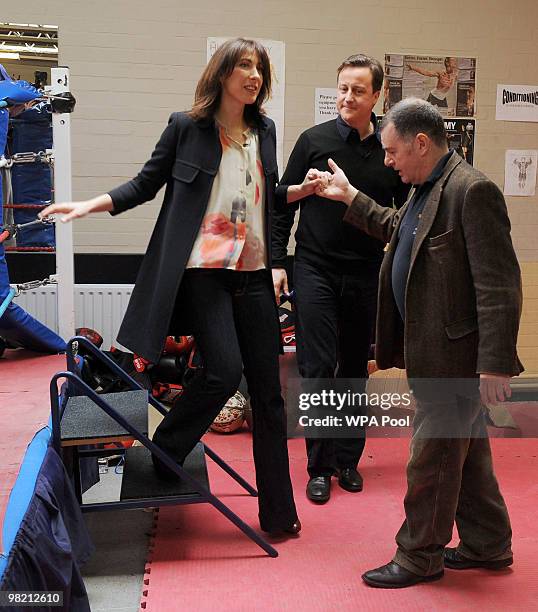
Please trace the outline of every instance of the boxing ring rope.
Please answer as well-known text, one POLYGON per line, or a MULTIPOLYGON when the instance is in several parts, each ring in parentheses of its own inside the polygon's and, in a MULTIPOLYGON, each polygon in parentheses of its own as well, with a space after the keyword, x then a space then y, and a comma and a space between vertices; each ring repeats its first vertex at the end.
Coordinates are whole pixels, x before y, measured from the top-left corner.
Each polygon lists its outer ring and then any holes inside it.
POLYGON ((5 209, 17 209, 26 208, 30 209, 32 208, 39 209, 43 209, 50 204, 4 204, 3 207, 5 209))
POLYGON ((48 252, 52 253, 56 252, 55 247, 50 247, 42 246, 44 247, 36 246, 6 246, 4 248, 6 252, 48 252))
MULTIPOLYGON (((8 240, 15 238, 19 230, 37 225, 49 225, 55 222, 50 216, 45 218, 22 224, 12 225, 5 226, 3 231, 0 234, 0 244, 8 240)), ((28 252, 54 252, 56 251, 55 247, 39 246, 6 246, 4 247, 5 251, 28 252)), ((43 208, 48 205, 28 205, 22 204, 20 205, 12 205, 9 207, 18 209, 31 208, 43 208)))

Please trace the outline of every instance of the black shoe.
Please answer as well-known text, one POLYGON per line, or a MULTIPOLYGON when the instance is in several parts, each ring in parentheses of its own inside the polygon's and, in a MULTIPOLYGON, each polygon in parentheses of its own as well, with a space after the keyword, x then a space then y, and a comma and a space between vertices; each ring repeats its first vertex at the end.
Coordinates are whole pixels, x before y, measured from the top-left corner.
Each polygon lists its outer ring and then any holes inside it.
POLYGON ((349 492, 358 492, 362 491, 363 487, 363 479, 359 472, 354 468, 344 468, 339 471, 338 480, 340 487, 349 492))
POLYGON ((505 559, 484 561, 470 559, 461 554, 456 548, 445 548, 444 553, 444 561, 445 567, 452 569, 461 570, 475 568, 482 568, 492 570, 499 570, 507 567, 513 564, 513 557, 511 556, 505 559))
POLYGON ((280 528, 269 530, 261 529, 270 535, 275 536, 298 535, 301 530, 302 526, 300 521, 298 518, 292 525, 286 528, 280 528))
POLYGON ((403 588, 415 585, 424 582, 430 582, 435 581, 443 577, 444 571, 428 576, 421 576, 407 570, 393 561, 387 564, 378 568, 365 572, 362 576, 363 581, 370 586, 378 588, 403 588))
POLYGON ((317 477, 311 477, 307 485, 306 494, 308 499, 315 502, 320 503, 327 502, 330 498, 330 494, 331 476, 319 476, 317 477))

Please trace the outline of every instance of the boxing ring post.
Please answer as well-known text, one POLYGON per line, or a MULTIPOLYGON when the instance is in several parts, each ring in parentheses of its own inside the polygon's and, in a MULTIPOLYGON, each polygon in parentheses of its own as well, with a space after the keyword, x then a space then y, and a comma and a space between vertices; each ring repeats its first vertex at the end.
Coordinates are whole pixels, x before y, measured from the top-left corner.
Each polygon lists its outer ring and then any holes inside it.
MULTIPOLYGON (((62 338, 71 338, 74 334, 75 327, 73 242, 72 223, 57 223, 56 224, 56 264, 57 286, 58 332, 62 338)), ((71 140, 70 135, 70 113, 52 113, 54 153, 55 163, 54 176, 54 202, 72 201, 72 194, 71 140)), ((69 69, 65 67, 51 68, 51 94, 70 92, 69 69)))

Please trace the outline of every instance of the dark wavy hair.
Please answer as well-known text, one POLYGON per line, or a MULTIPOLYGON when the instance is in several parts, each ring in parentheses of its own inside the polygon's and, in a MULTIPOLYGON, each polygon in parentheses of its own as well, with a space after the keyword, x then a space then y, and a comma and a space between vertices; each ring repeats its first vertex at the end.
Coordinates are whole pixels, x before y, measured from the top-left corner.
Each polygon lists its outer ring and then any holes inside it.
POLYGON ((260 122, 260 116, 264 114, 263 105, 271 94, 271 66, 267 51, 263 45, 252 39, 237 38, 226 41, 219 47, 209 61, 198 82, 195 93, 195 97, 193 106, 189 113, 194 120, 212 119, 218 110, 221 101, 223 81, 231 75, 237 63, 245 53, 256 53, 262 65, 261 71, 263 80, 260 91, 255 102, 245 106, 244 116, 247 123, 253 125, 260 122))

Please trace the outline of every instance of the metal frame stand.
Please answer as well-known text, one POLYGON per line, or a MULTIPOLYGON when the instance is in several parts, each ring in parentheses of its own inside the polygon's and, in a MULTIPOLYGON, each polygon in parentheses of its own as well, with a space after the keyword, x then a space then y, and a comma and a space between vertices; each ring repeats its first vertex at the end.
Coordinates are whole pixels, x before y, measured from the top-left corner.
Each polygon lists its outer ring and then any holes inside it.
MULTIPOLYGON (((61 419, 70 395, 85 395, 140 442, 168 468, 191 486, 197 494, 174 497, 165 497, 81 505, 83 511, 98 511, 114 509, 128 509, 153 506, 209 503, 242 531, 271 557, 278 557, 278 552, 272 546, 202 484, 145 435, 130 423, 98 394, 78 377, 75 357, 81 346, 107 366, 134 390, 145 390, 113 361, 92 344, 85 337, 74 337, 68 343, 67 358, 69 371, 57 373, 52 379, 50 385, 50 394, 52 417, 52 443, 57 452, 61 454, 61 419), (68 383, 65 387, 60 401, 58 393, 57 381, 62 378, 67 379, 68 383)), ((257 496, 257 491, 217 454, 203 443, 204 452, 252 496, 257 496)), ((149 394, 148 400, 163 416, 167 413, 166 408, 149 394)), ((99 451, 89 450, 75 452, 75 460, 81 456, 99 453, 99 451)), ((79 482, 77 493, 81 502, 79 482)))

